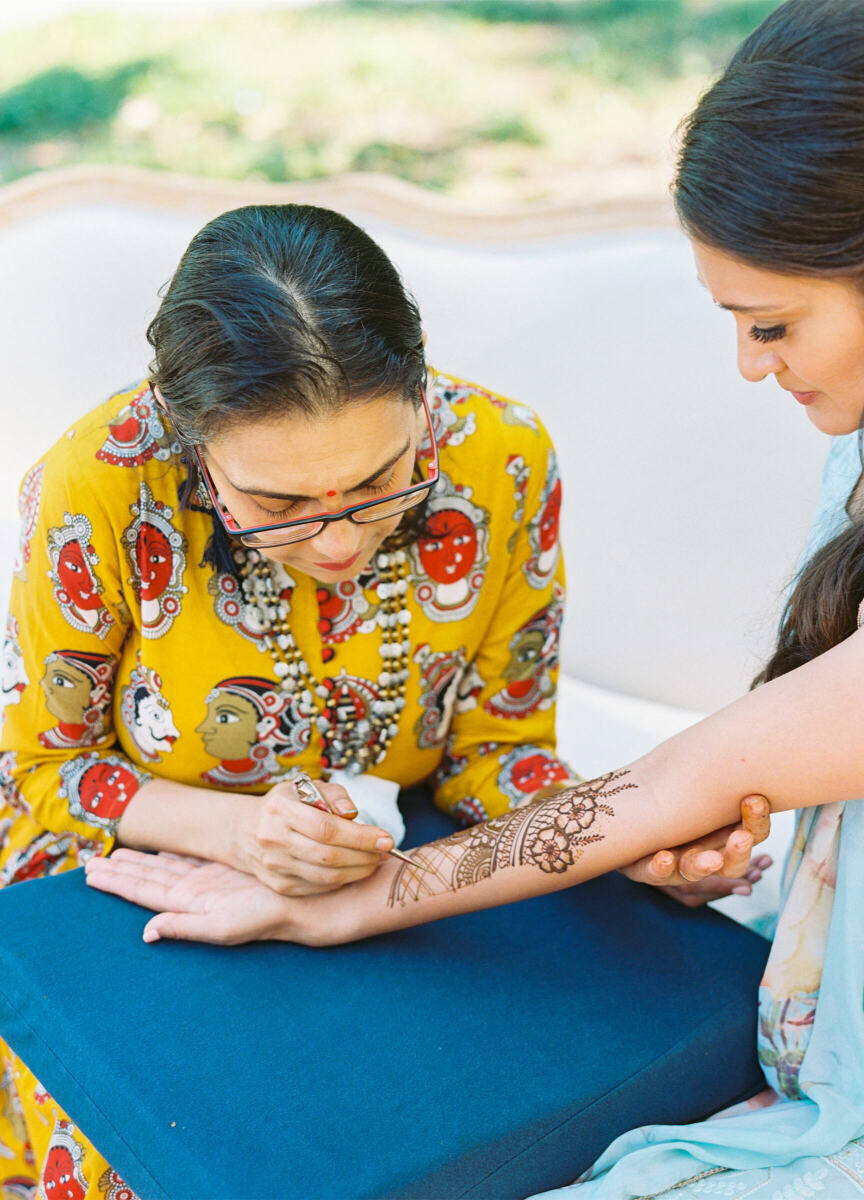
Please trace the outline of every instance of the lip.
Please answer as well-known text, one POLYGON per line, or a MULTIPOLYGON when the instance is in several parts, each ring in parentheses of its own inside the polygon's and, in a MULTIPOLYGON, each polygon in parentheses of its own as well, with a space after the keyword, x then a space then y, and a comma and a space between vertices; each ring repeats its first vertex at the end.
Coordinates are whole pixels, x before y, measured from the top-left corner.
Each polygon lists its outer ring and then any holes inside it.
POLYGON ((339 572, 348 569, 357 561, 360 556, 360 550, 355 555, 348 559, 340 562, 331 561, 325 562, 316 562, 312 565, 319 569, 335 572, 339 572))
POLYGON ((801 392, 790 389, 787 389, 800 405, 806 406, 810 405, 818 398, 821 393, 814 391, 801 392))

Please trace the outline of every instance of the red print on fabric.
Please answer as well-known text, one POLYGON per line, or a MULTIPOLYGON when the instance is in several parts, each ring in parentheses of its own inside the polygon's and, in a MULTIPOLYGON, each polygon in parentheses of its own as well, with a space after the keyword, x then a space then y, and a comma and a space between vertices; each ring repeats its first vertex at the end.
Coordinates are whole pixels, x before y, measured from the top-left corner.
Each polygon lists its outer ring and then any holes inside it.
POLYGON ((376 628, 376 617, 380 606, 371 604, 366 597, 363 587, 354 581, 343 581, 332 588, 318 587, 316 594, 319 613, 318 630, 325 645, 341 644, 357 633, 368 633, 376 628))
POLYGON ((45 1158, 39 1183, 39 1200, 85 1200, 88 1184, 81 1168, 85 1152, 83 1144, 75 1140, 76 1126, 67 1120, 57 1120, 45 1158))
POLYGON ((459 800, 452 808, 452 814, 462 826, 469 826, 482 823, 489 820, 489 815, 484 805, 476 796, 466 796, 459 800))
POLYGON ((475 708, 484 683, 473 663, 467 663, 464 646, 452 651, 433 652, 428 644, 423 643, 417 649, 412 660, 421 667, 421 714, 414 726, 418 747, 422 749, 438 747, 445 742, 454 713, 463 713, 475 708))
POLYGON ((498 787, 509 799, 513 807, 546 786, 570 779, 570 773, 566 765, 559 761, 552 752, 542 748, 526 746, 519 746, 498 758, 501 768, 497 780, 498 787))
POLYGON ((145 638, 159 638, 169 630, 180 611, 182 596, 188 591, 182 581, 186 565, 187 544, 185 537, 171 525, 174 509, 154 497, 147 483, 140 481, 138 502, 130 506, 134 519, 121 536, 133 573, 130 581, 140 601, 142 633, 145 638))
POLYGON ((28 565, 31 555, 31 542, 37 526, 43 477, 45 464, 41 462, 29 470, 23 479, 18 499, 18 509, 21 522, 18 547, 13 568, 14 574, 26 582, 28 565))
MULTIPOLYGON (((476 414, 472 412, 458 412, 456 406, 461 406, 474 395, 489 395, 467 385, 455 385, 453 381, 443 376, 435 376, 427 390, 427 400, 431 418, 431 422, 439 452, 446 446, 460 447, 465 439, 476 432, 476 414)), ((423 459, 431 458, 432 450, 428 429, 425 429, 418 448, 418 458, 423 459)))
POLYGON ((141 785, 152 777, 113 754, 102 759, 95 751, 69 759, 59 766, 61 784, 57 795, 67 800, 70 813, 74 818, 96 827, 112 830, 130 801, 141 785))
POLYGON ((502 412, 502 419, 505 424, 529 428, 533 432, 539 434, 539 427, 537 419, 532 410, 524 405, 495 396, 490 396, 490 401, 502 412))
POLYGON ((296 698, 269 679, 251 676, 237 676, 223 679, 208 693, 206 718, 194 731, 200 736, 206 753, 220 761, 219 765, 201 773, 201 778, 217 787, 245 787, 277 778, 284 771, 277 757, 295 756, 305 749, 311 738, 310 719, 301 715, 296 698))
POLYGON ((138 467, 153 458, 163 461, 182 452, 182 446, 167 426, 163 411, 159 407, 149 386, 145 384, 136 394, 131 401, 120 409, 114 422, 109 425, 109 433, 101 448, 96 453, 96 458, 116 466, 138 467))
POLYGON ((76 630, 104 638, 115 622, 100 598, 104 588, 94 569, 100 560, 91 543, 92 527, 90 520, 83 514, 64 513, 64 527, 55 527, 48 530, 48 553, 51 564, 49 575, 54 585, 54 597, 68 623, 76 630))
POLYGON ((49 713, 58 718, 58 723, 47 731, 38 732, 39 741, 45 748, 78 748, 96 743, 104 732, 104 714, 111 697, 110 687, 117 661, 113 657, 90 652, 65 649, 51 652, 45 659, 46 669, 40 682, 49 713))
POLYGON ((105 1200, 138 1200, 137 1196, 119 1175, 109 1167, 100 1178, 98 1184, 100 1192, 104 1193, 105 1200))
POLYGON ((348 673, 343 668, 339 675, 322 680, 322 686, 326 693, 320 726, 322 745, 321 766, 334 770, 343 769, 366 758, 370 765, 375 763, 381 749, 382 729, 373 727, 370 719, 376 705, 381 699, 378 689, 371 681, 348 673))
POLYGON ((454 484, 443 471, 438 485, 428 501, 423 528, 415 545, 410 548, 416 567, 414 589, 416 598, 427 616, 436 621, 459 620, 469 615, 475 606, 485 578, 485 569, 488 563, 489 511, 472 502, 472 488, 454 484))
POLYGON ((17 812, 31 815, 31 810, 17 786, 16 777, 18 770, 17 751, 6 751, 0 754, 0 808, 4 803, 17 812))
POLYGON ((528 525, 528 535, 532 553, 522 568, 529 585, 541 590, 550 583, 557 570, 560 553, 560 545, 558 540, 562 495, 562 488, 554 453, 550 448, 548 456, 547 474, 538 510, 528 525))
POLYGON ((37 1193, 38 1181, 32 1177, 16 1175, 4 1178, 0 1184, 0 1192, 5 1200, 35 1200, 37 1193))
MULTIPOLYGON (((264 630, 261 621, 261 611, 259 607, 246 601, 237 578, 230 573, 211 575, 207 583, 207 589, 212 598, 214 610, 219 620, 233 629, 243 637, 257 646, 260 652, 266 652, 267 646, 263 639, 264 630)), ((270 563, 274 589, 280 601, 286 608, 286 616, 290 611, 290 602, 296 583, 280 563, 270 563)))
POLYGON ((505 718, 525 718, 537 711, 549 708, 555 693, 551 672, 557 667, 560 630, 563 617, 564 591, 556 582, 550 603, 531 617, 513 636, 509 644, 510 658, 502 673, 506 686, 484 702, 484 709, 493 716, 505 718))
POLYGON ((142 758, 148 761, 158 761, 161 755, 170 753, 180 734, 174 722, 173 714, 169 703, 162 693, 162 679, 154 669, 142 664, 139 650, 137 663, 131 672, 129 682, 122 690, 121 707, 121 718, 142 758))
POLYGON ((2 657, 2 670, 0 670, 0 726, 4 720, 7 707, 17 704, 29 683, 19 639, 19 629, 17 620, 12 614, 8 614, 2 657))
POLYGON ((51 876, 69 867, 82 865, 99 852, 99 844, 72 834, 56 834, 49 831, 38 837, 26 847, 10 855, 0 871, 0 888, 16 883, 51 876))

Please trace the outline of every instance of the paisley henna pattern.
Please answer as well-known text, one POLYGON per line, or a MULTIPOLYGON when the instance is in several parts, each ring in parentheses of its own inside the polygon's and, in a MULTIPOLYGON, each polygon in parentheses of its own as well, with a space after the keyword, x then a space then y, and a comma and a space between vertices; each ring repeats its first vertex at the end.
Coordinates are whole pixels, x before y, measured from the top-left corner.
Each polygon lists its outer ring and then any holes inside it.
POLYGON ((603 840, 604 835, 594 827, 599 817, 615 815, 607 801, 621 792, 638 786, 632 782, 620 782, 629 772, 620 770, 568 788, 549 798, 540 797, 484 824, 471 827, 409 853, 417 866, 403 863, 394 877, 388 899, 390 907, 444 892, 457 890, 491 877, 494 871, 513 866, 536 866, 543 872, 561 874, 576 862, 586 846, 603 840))

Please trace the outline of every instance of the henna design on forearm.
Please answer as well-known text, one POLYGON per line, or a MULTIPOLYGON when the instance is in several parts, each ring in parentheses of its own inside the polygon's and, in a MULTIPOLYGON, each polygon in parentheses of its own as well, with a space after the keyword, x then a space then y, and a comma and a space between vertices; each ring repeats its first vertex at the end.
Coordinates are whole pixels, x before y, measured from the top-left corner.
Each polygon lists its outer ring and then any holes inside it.
POLYGON ((614 816, 614 810, 606 801, 623 791, 638 787, 634 782, 619 782, 630 772, 621 770, 564 789, 551 798, 536 797, 530 802, 485 824, 473 826, 423 847, 407 852, 417 865, 402 863, 393 880, 388 898, 390 907, 472 885, 507 867, 530 865, 548 873, 562 873, 575 863, 587 845, 603 840, 604 834, 592 828, 600 816, 614 816))

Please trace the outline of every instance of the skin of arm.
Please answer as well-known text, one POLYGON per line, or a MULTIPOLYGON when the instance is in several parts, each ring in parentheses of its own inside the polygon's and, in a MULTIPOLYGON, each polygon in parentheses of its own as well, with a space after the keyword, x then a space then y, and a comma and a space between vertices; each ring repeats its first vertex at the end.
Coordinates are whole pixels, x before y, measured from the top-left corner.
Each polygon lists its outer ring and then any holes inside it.
POLYGON ((796 670, 770 682, 666 742, 629 766, 409 852, 417 868, 389 859, 373 876, 351 885, 335 896, 280 897, 236 871, 193 864, 148 862, 138 854, 117 862, 96 858, 87 863, 88 883, 158 911, 145 930, 145 941, 165 936, 224 942, 277 939, 315 945, 336 944, 562 889, 622 866, 680 838, 693 840, 735 820, 743 796, 762 794, 777 812, 864 797, 864 741, 860 733, 860 715, 864 706, 864 631, 858 631, 834 648, 796 670))
POLYGON ((288 941, 311 936, 323 942, 350 940, 565 888, 623 865, 679 837, 692 840, 736 819, 741 797, 754 792, 768 796, 774 812, 854 799, 864 794, 864 741, 860 734, 860 715, 864 706, 864 629, 811 662, 763 686, 664 743, 628 767, 409 853, 425 870, 388 862, 374 877, 352 886, 351 903, 339 914, 324 911, 328 898, 288 909, 276 935, 288 941))

